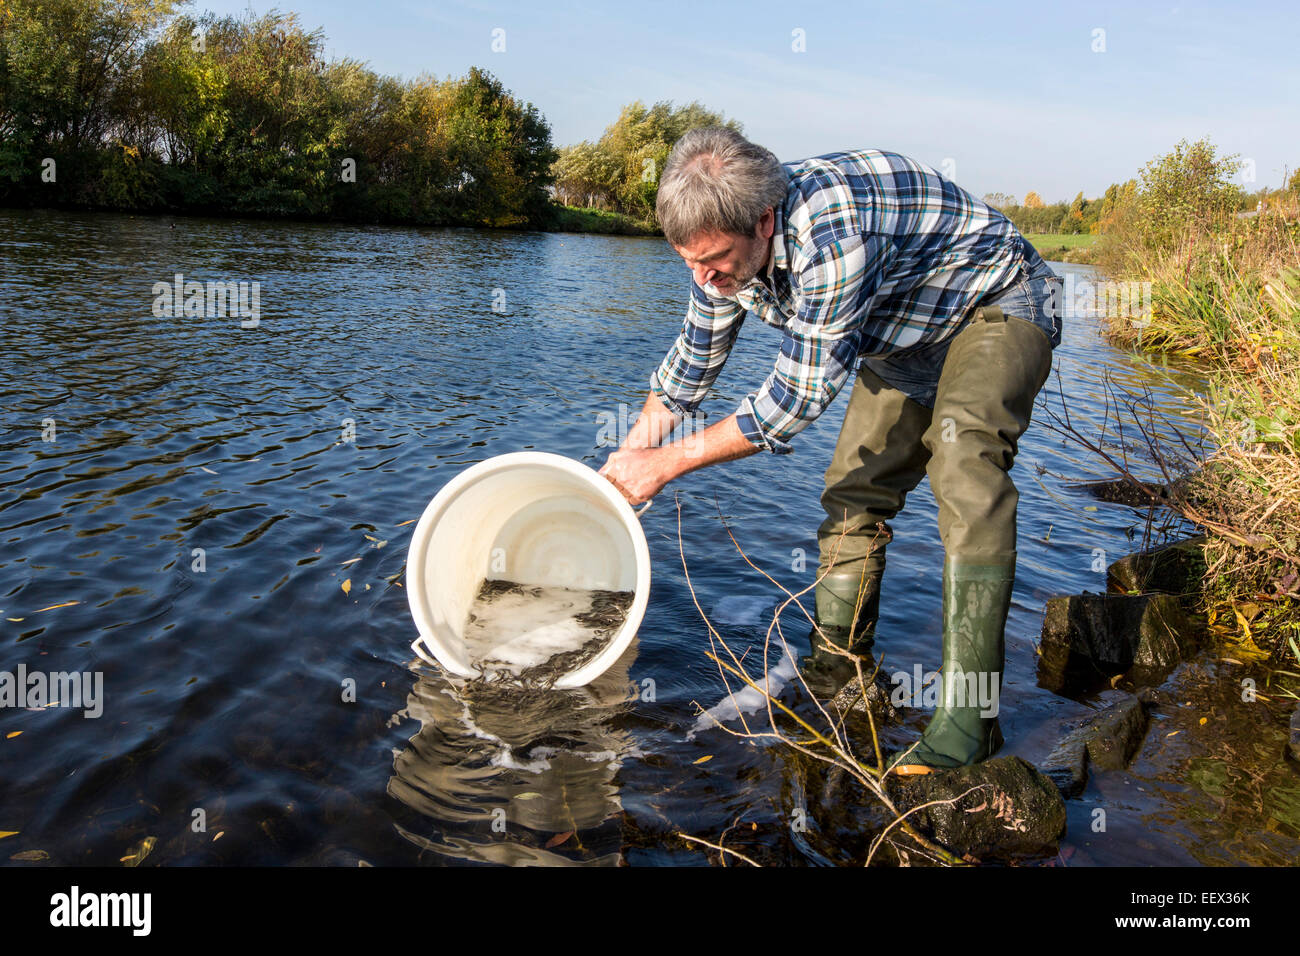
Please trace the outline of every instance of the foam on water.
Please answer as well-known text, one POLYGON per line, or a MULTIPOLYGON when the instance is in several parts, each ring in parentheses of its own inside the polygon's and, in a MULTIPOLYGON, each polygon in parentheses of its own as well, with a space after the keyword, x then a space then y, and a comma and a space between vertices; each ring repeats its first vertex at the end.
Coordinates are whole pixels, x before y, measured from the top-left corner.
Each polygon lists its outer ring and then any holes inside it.
POLYGON ((510 581, 485 581, 469 611, 464 634, 464 644, 472 665, 490 679, 520 679, 536 682, 553 680, 597 656, 615 636, 631 603, 632 593, 520 585, 510 581))
POLYGON ((692 741, 699 732, 755 712, 764 707, 767 697, 777 698, 788 683, 796 677, 797 669, 792 653, 786 648, 782 652, 776 665, 769 667, 765 678, 754 677, 757 688, 746 685, 725 697, 699 717, 691 730, 685 737, 692 741))

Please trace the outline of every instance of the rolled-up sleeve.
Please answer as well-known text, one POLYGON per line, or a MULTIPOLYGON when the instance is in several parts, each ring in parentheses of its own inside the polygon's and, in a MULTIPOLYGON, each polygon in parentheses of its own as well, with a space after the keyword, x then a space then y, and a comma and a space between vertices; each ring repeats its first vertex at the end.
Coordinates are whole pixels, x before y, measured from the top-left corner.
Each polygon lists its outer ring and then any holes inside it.
POLYGON ((819 417, 847 382, 855 366, 862 340, 863 328, 887 270, 896 253, 896 246, 880 236, 850 235, 819 247, 794 279, 799 295, 797 314, 787 324, 776 366, 758 391, 745 396, 737 409, 737 425, 750 442, 775 454, 791 453, 790 439, 819 417))
POLYGON ((734 300, 711 296, 692 279, 690 299, 683 326, 675 342, 657 369, 651 374, 649 382, 651 390, 670 411, 682 418, 690 417, 706 396, 714 381, 726 362, 743 321, 744 309, 734 300))

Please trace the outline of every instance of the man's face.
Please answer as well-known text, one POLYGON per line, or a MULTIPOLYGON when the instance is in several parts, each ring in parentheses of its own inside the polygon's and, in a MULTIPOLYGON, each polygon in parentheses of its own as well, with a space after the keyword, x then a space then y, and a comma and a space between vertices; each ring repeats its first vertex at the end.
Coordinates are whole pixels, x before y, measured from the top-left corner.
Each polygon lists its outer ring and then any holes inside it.
POLYGON ((723 296, 730 296, 766 268, 771 255, 771 240, 774 224, 774 211, 769 207, 756 226, 755 235, 749 236, 733 233, 710 231, 698 233, 687 243, 674 248, 693 272, 696 283, 702 287, 709 283, 723 296))

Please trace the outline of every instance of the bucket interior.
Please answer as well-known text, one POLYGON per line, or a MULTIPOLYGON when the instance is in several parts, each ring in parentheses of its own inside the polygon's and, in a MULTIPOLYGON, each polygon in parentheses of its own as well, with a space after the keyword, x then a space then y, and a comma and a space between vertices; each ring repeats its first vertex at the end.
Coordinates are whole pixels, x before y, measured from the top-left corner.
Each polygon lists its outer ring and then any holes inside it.
POLYGON ((430 627, 444 661, 466 674, 475 672, 482 661, 495 657, 506 662, 530 659, 552 644, 560 648, 576 634, 573 614, 597 606, 607 620, 611 612, 609 592, 634 593, 638 583, 637 550, 624 516, 586 480, 555 467, 521 463, 487 473, 464 485, 439 511, 426 547, 423 577, 430 627), (493 591, 494 612, 516 617, 527 634, 521 644, 503 634, 499 655, 477 627, 466 628, 471 608, 482 609, 482 594, 493 591), (509 582, 515 586, 484 587, 485 582, 509 582))

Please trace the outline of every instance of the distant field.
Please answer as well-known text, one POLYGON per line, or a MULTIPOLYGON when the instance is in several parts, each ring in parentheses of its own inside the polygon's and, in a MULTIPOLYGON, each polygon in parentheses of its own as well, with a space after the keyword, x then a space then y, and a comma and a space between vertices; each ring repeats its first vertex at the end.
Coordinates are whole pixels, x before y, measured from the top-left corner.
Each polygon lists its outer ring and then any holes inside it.
POLYGON ((1026 234, 1026 238, 1040 251, 1046 250, 1087 248, 1094 244, 1099 236, 1091 234, 1026 234))

